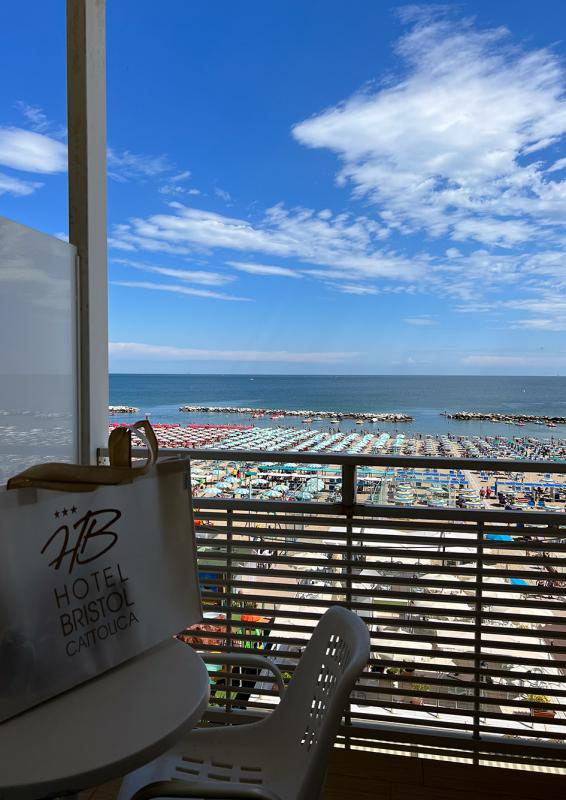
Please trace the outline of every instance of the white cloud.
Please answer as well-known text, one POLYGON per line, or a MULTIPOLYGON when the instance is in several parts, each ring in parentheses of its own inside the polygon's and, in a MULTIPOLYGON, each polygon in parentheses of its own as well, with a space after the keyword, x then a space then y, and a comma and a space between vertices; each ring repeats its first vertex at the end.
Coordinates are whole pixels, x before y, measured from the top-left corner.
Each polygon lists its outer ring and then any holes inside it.
POLYGON ((29 172, 47 174, 63 172, 67 170, 67 149, 64 144, 40 133, 13 127, 14 128, 0 128, 0 164, 18 170, 29 172))
POLYGON ((176 183, 184 181, 190 178, 192 173, 188 170, 186 170, 181 172, 170 177, 169 180, 172 183, 176 183))
POLYGON ((492 311, 494 307, 494 304, 484 303, 475 303, 471 302, 464 305, 458 305, 454 306, 452 310, 458 313, 471 313, 469 314, 486 313, 492 311))
POLYGON ((159 187, 159 192, 166 196, 179 197, 183 195, 193 196, 197 196, 201 194, 200 190, 194 187, 188 188, 181 185, 181 182, 189 178, 191 174, 189 170, 169 178, 168 177, 168 182, 159 187))
POLYGON ((219 187, 214 187, 214 194, 225 202, 230 203, 232 199, 231 195, 226 191, 222 189, 219 187))
POLYGON ((40 108, 30 105, 21 100, 16 102, 16 106, 28 122, 34 131, 41 133, 48 131, 51 126, 50 122, 44 112, 40 108))
POLYGON ((538 297, 508 301, 505 305, 509 308, 516 310, 537 314, 560 316, 566 320, 566 296, 558 295, 547 295, 543 294, 538 297))
POLYGON ((112 262, 147 272, 173 278, 191 283, 214 286, 220 286, 234 281, 235 277, 230 275, 216 272, 197 270, 184 270, 173 268, 161 267, 127 259, 119 259, 113 258, 112 262))
POLYGON ((560 158, 553 164, 547 169, 547 172, 553 172, 561 170, 566 168, 566 158, 560 158))
POLYGON ((187 190, 183 187, 178 185, 170 184, 165 184, 160 186, 158 190, 160 194, 167 195, 177 195, 177 196, 185 194, 187 190))
POLYGON ((350 283, 328 283, 327 285, 332 288, 341 293, 360 296, 369 295, 375 295, 379 294, 379 290, 374 287, 365 285, 350 283))
POLYGON ((15 105, 27 122, 29 128, 38 133, 47 134, 51 137, 56 139, 65 140, 67 136, 67 131, 64 126, 53 123, 47 116, 41 108, 29 104, 24 101, 18 100, 15 105))
POLYGON ((531 330, 544 331, 566 331, 566 318, 559 319, 555 318, 530 318, 514 320, 511 327, 518 328, 523 328, 531 330))
POLYGON ((403 321, 406 324, 417 327, 421 327, 432 326, 437 324, 437 320, 436 320, 428 315, 423 315, 416 317, 404 318, 403 321))
POLYGON ((499 354, 472 354, 462 358, 461 362, 464 366, 488 370, 503 370, 513 372, 517 374, 524 374, 524 369, 535 370, 540 374, 544 374, 549 371, 553 373, 566 367, 566 357, 563 353, 539 351, 535 353, 531 352, 520 355, 507 353, 499 354))
POLYGON ((249 298, 234 296, 208 290, 192 288, 184 285, 172 284, 159 284, 150 282, 138 281, 127 281, 119 280, 117 281, 111 281, 113 285, 131 288, 142 289, 193 296, 202 298, 229 301, 248 302, 249 298))
POLYGON ((282 277, 301 278, 304 276, 299 272, 289 268, 273 265, 258 264, 249 262, 228 261, 228 265, 240 271, 255 275, 282 277))
POLYGON ((305 263, 332 267, 340 278, 390 277, 402 282, 422 276, 426 268, 426 262, 416 256, 402 257, 388 250, 383 250, 379 243, 381 226, 368 218, 344 213, 322 218, 312 210, 299 208, 289 211, 280 204, 266 211, 264 217, 254 225, 246 220, 188 207, 173 201, 170 205, 173 213, 153 215, 147 219, 134 218, 127 224, 115 226, 111 242, 117 248, 183 254, 212 249, 226 249, 294 259, 305 263))
POLYGON ((530 366, 533 362, 533 358, 528 356, 508 355, 481 354, 469 355, 462 358, 462 363, 467 366, 490 367, 503 367, 501 368, 530 366))
POLYGON ((233 361, 267 362, 280 363, 305 363, 320 364, 348 360, 361 355, 356 352, 301 352, 279 351, 249 351, 227 350, 226 351, 184 348, 174 346, 154 345, 141 343, 121 342, 109 342, 109 354, 118 358, 137 358, 166 360, 233 361))
POLYGON ((550 291, 543 286, 534 286, 530 297, 506 301, 501 304, 506 308, 522 313, 531 314, 535 316, 513 319, 509 322, 511 328, 521 328, 536 331, 566 331, 566 292, 562 289, 553 285, 550 291))
POLYGON ((537 287, 542 288, 545 282, 549 280, 553 293, 566 277, 566 253, 561 249, 544 249, 530 253, 523 248, 518 252, 498 251, 494 252, 481 248, 455 258, 435 258, 429 266, 428 287, 436 293, 465 302, 470 308, 460 305, 454 310, 463 311, 487 306, 494 309, 496 302, 501 307, 511 307, 510 303, 495 298, 502 293, 508 296, 515 292, 524 293, 537 287))
POLYGON ((545 146, 560 143, 566 131, 565 71, 551 50, 523 50, 512 46, 504 29, 476 30, 468 20, 458 24, 424 15, 397 44, 397 53, 405 65, 403 76, 361 93, 293 127, 293 136, 307 147, 332 149, 343 162, 337 181, 353 186, 354 193, 375 203, 387 224, 405 230, 424 230, 434 236, 444 235, 459 241, 475 239, 490 245, 509 246, 548 234, 551 228, 565 223, 566 182, 548 180, 543 154, 545 146), (538 161, 529 160, 528 154, 537 152, 538 161))
POLYGON ((145 179, 157 177, 171 169, 167 156, 162 154, 156 156, 144 154, 136 154, 129 151, 130 150, 119 151, 109 147, 107 154, 108 176, 119 182, 125 182, 131 179, 145 179))
POLYGON ((31 194, 37 189, 43 186, 43 184, 39 182, 21 180, 21 179, 1 173, 0 174, 0 195, 5 194, 10 194, 16 196, 25 196, 31 194))

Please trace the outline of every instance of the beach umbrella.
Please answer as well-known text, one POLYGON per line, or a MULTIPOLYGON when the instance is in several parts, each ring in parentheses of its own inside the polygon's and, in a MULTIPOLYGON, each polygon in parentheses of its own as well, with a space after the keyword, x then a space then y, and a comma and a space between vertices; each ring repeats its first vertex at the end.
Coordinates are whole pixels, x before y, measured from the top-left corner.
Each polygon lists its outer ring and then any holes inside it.
POLYGON ((272 489, 262 493, 262 497, 272 499, 280 498, 282 495, 282 493, 273 489, 272 489))
POLYGON ((242 487, 240 488, 235 489, 234 494, 234 495, 241 496, 247 495, 248 497, 250 494, 250 490, 251 489, 242 487))
POLYGON ((204 490, 204 495, 213 497, 217 496, 221 494, 221 490, 219 488, 215 487, 210 487, 204 490))
POLYGON ((302 501, 308 501, 312 500, 313 497, 311 493, 306 491, 300 491, 294 494, 295 499, 302 501))
POLYGON ((254 486, 260 487, 265 486, 266 486, 270 483, 265 479, 261 478, 257 478, 251 482, 253 487, 254 486))
POLYGON ((309 492, 321 492, 324 488, 324 481, 319 478, 311 478, 305 482, 305 489, 309 492))
POLYGON ((232 484, 228 481, 223 481, 216 483, 216 488, 223 490, 228 489, 232 489, 232 484))

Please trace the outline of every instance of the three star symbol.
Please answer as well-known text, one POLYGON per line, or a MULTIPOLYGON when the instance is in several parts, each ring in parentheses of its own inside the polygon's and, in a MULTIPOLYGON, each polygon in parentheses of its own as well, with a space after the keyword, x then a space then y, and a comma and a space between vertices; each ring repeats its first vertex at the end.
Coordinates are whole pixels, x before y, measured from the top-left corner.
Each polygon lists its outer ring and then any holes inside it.
POLYGON ((61 516, 66 516, 70 513, 71 514, 73 514, 77 512, 77 507, 73 505, 70 509, 67 509, 66 507, 61 510, 56 510, 54 513, 54 517, 58 519, 61 516))

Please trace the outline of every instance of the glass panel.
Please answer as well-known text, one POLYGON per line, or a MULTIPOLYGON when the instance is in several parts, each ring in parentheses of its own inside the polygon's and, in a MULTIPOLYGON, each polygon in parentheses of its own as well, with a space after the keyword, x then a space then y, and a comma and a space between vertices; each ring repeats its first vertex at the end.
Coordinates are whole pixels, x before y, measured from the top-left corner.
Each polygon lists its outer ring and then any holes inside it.
POLYGON ((67 461, 77 460, 78 420, 77 408, 76 305, 75 248, 65 242, 0 217, 0 335, 2 343, 0 354, 0 482, 37 462, 50 460, 67 461))

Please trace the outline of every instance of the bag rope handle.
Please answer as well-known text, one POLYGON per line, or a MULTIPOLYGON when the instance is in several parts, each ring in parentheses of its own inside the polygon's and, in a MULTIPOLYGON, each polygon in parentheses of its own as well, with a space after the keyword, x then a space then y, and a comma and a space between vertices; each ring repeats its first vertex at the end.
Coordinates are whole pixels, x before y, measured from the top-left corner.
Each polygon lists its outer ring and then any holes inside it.
POLYGON ((149 420, 142 420, 130 425, 115 428, 110 435, 108 445, 110 466, 81 465, 65 463, 44 463, 33 466, 13 477, 7 482, 7 489, 38 488, 70 492, 79 492, 92 491, 99 486, 119 485, 132 482, 135 478, 145 474, 154 466, 158 457, 158 442, 149 420), (132 433, 140 438, 147 448, 148 454, 143 466, 133 467, 131 456, 131 443, 132 433))

